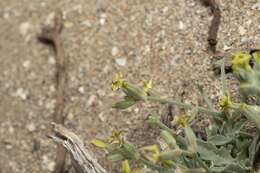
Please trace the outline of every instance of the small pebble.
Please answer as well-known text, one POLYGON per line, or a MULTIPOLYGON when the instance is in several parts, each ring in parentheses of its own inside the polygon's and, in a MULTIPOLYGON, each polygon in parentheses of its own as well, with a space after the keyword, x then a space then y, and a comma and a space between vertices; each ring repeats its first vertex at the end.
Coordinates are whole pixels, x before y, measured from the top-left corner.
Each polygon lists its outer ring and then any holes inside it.
POLYGON ((41 2, 40 5, 42 7, 46 7, 46 3, 45 2, 41 2))
POLYGON ((51 55, 48 59, 48 63, 52 65, 54 65, 56 62, 55 58, 52 56, 51 55))
POLYGON ((97 96, 95 95, 91 95, 88 100, 87 103, 88 108, 90 106, 96 105, 95 104, 97 101, 97 96))
POLYGON ((56 90, 55 86, 53 85, 52 84, 49 88, 50 93, 51 92, 55 92, 56 90))
POLYGON ((105 65, 104 69, 103 67, 103 72, 106 73, 107 73, 111 70, 111 66, 109 65, 105 65))
POLYGON ((28 91, 26 91, 22 88, 18 88, 15 94, 15 96, 20 97, 22 100, 26 100, 28 96, 28 91))
POLYGON ((168 12, 169 8, 168 6, 167 6, 163 8, 163 12, 164 14, 168 12))
POLYGON ((10 16, 11 15, 7 12, 3 14, 3 18, 6 19, 8 19, 10 16))
POLYGON ((98 114, 99 119, 103 122, 107 120, 106 119, 104 115, 104 112, 102 112, 98 114))
POLYGON ((87 26, 85 27, 91 28, 92 26, 91 22, 88 20, 86 20, 82 22, 81 23, 82 26, 87 26))
POLYGON ((101 18, 99 21, 101 26, 103 26, 105 24, 106 20, 105 18, 101 18))
POLYGON ((14 133, 14 128, 11 126, 9 126, 8 131, 11 135, 12 134, 14 133))
POLYGON ((13 148, 14 147, 10 144, 8 144, 4 147, 8 150, 9 150, 13 148))
POLYGON ((36 127, 34 123, 30 123, 26 125, 26 129, 27 128, 29 132, 34 132, 36 129, 36 127))
POLYGON ((52 110, 54 109, 56 102, 56 101, 57 100, 53 99, 49 101, 48 101, 45 106, 47 109, 52 110))
POLYGON ((40 150, 40 141, 36 140, 33 140, 32 147, 32 152, 36 152, 36 151, 40 150))
POLYGON ((186 49, 184 51, 185 54, 190 55, 192 53, 192 49, 190 48, 186 49))
POLYGON ((126 59, 124 58, 117 58, 116 61, 117 64, 121 66, 125 66, 126 64, 126 59))
POLYGON ((85 90, 83 86, 82 86, 78 88, 79 93, 84 94, 85 92, 85 90))
POLYGON ((100 15, 100 19, 99 22, 101 26, 105 25, 106 21, 106 17, 107 17, 105 13, 103 13, 100 15))
POLYGON ((23 67, 27 68, 27 70, 30 66, 31 62, 28 60, 27 60, 23 62, 23 67))
POLYGON ((231 49, 232 47, 233 46, 229 46, 225 44, 224 45, 223 49, 226 51, 231 49))
POLYGON ((22 36, 26 36, 27 35, 29 30, 30 30, 31 26, 32 25, 28 22, 24 22, 20 24, 19 29, 20 33, 22 36))
POLYGON ((84 77, 86 75, 87 71, 85 67, 80 67, 79 70, 79 75, 80 77, 84 77))
POLYGON ((119 52, 118 48, 115 46, 114 46, 111 51, 111 55, 114 56, 116 56, 119 52))
POLYGON ((250 41, 250 38, 246 37, 242 37, 241 40, 241 44, 244 44, 250 41))
POLYGON ((174 56, 173 56, 171 60, 171 65, 174 66, 178 64, 180 60, 181 58, 182 60, 182 56, 178 54, 174 56))
POLYGON ((179 23, 179 29, 183 30, 184 28, 185 27, 183 22, 181 20, 179 23))
POLYGON ((75 115, 73 113, 69 112, 67 116, 67 119, 71 121, 74 119, 75 115))
POLYGON ((148 55, 146 54, 150 53, 151 50, 150 45, 145 45, 144 50, 144 55, 148 55))
POLYGON ((52 26, 53 25, 53 21, 55 20, 53 20, 55 16, 55 14, 56 13, 52 12, 48 14, 46 20, 45 21, 45 25, 48 26, 52 26))
POLYGON ((244 27, 240 26, 239 26, 238 30, 240 35, 245 35, 246 31, 246 29, 244 27))
POLYGON ((106 92, 104 90, 100 89, 99 88, 97 92, 98 96, 102 97, 106 95, 106 92))

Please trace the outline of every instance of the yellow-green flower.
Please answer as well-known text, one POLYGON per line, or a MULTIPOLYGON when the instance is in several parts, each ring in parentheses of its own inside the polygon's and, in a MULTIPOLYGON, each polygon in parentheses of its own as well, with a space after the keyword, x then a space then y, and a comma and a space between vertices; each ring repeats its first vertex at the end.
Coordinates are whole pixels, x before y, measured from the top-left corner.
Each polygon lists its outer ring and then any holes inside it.
POLYGON ((143 147, 143 151, 145 152, 144 154, 147 159, 155 163, 158 162, 159 158, 160 151, 157 145, 151 145, 149 146, 143 147))
POLYGON ((182 115, 180 116, 175 116, 173 122, 175 124, 183 128, 187 126, 189 122, 189 116, 187 115, 182 115))
POLYGON ((250 54, 246 53, 242 53, 243 52, 239 53, 238 53, 234 55, 233 54, 232 61, 232 69, 235 71, 239 69, 250 70, 251 70, 251 67, 249 63, 251 58, 250 54))
POLYGON ((116 144, 120 146, 122 146, 124 142, 124 137, 122 135, 122 131, 120 131, 114 130, 111 135, 111 136, 107 138, 109 139, 107 139, 110 144, 116 144))
POLYGON ((111 87, 113 91, 120 89, 124 84, 124 81, 122 73, 119 73, 115 75, 112 80, 112 84, 111 87))
POLYGON ((146 93, 152 89, 152 80, 146 81, 148 80, 143 80, 141 81, 143 88, 143 89, 146 93))
POLYGON ((229 94, 224 94, 226 95, 221 96, 219 100, 219 106, 224 109, 232 107, 233 103, 232 104, 231 98, 229 94))

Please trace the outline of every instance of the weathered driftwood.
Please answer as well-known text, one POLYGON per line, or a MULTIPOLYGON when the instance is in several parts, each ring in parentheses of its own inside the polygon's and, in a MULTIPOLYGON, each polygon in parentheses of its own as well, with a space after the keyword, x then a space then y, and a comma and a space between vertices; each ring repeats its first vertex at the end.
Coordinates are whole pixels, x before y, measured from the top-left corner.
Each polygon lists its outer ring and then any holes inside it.
POLYGON ((79 138, 78 136, 61 125, 53 123, 52 122, 54 134, 48 136, 57 143, 60 144, 67 150, 71 157, 72 165, 76 171, 78 173, 107 173, 107 172, 97 161, 90 153, 87 148, 85 148, 83 143, 79 138))

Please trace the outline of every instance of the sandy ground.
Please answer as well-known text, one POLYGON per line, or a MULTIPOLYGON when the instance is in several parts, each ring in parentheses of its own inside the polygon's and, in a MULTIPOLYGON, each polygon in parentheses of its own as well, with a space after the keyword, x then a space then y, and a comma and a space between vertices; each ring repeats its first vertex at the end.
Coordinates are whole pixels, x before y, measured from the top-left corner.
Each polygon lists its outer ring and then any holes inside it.
MULTIPOLYGON (((110 108, 112 103, 119 99, 120 94, 110 90, 111 77, 118 71, 122 71, 130 82, 138 82, 142 79, 152 79, 154 87, 164 95, 173 96, 196 104, 200 103, 199 94, 196 90, 195 82, 200 81, 215 102, 220 93, 220 86, 219 77, 212 72, 212 56, 207 49, 207 38, 208 28, 212 17, 209 10, 195 0, 49 0, 0 0, 0 97, 0 173, 48 173, 54 169, 55 145, 45 137, 50 130, 50 123, 53 119, 53 115, 55 103, 55 60, 52 49, 38 42, 36 38, 42 25, 47 22, 55 9, 62 9, 65 27, 61 36, 64 44, 66 56, 69 60, 68 70, 69 80, 66 92, 66 126, 79 134, 86 144, 93 138, 101 138, 109 134, 112 129, 123 129, 130 140, 141 146, 155 140, 156 133, 144 125, 143 121, 148 114, 166 108, 153 104, 140 104, 126 111, 118 111, 110 108)), ((260 47, 260 2, 256 0, 218 0, 223 16, 220 28, 219 37, 218 51, 228 53, 260 47)), ((104 163, 104 154, 98 152, 98 158, 104 163)), ((91 147, 96 152, 97 150, 91 147)))

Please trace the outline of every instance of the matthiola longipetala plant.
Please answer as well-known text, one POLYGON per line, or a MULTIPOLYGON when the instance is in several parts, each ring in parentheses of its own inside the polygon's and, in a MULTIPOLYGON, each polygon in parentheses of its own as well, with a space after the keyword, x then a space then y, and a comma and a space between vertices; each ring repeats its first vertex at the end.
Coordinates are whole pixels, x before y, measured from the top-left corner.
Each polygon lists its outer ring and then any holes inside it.
POLYGON ((219 173, 247 173, 256 172, 256 168, 259 161, 260 133, 259 134, 260 124, 260 57, 258 53, 238 53, 232 56, 232 67, 233 73, 239 82, 241 96, 243 98, 241 102, 233 102, 226 85, 224 67, 224 59, 221 63, 222 95, 219 100, 218 110, 214 108, 213 104, 200 87, 199 90, 207 106, 202 107, 180 102, 170 98, 163 97, 152 88, 152 82, 144 80, 138 85, 133 84, 125 80, 122 74, 118 74, 113 78, 112 85, 112 90, 116 91, 119 90, 123 91, 125 95, 123 99, 115 103, 113 107, 117 109, 126 109, 134 105, 139 102, 156 102, 160 104, 167 104, 176 106, 187 110, 186 115, 178 116, 176 114, 172 124, 182 129, 183 133, 179 134, 162 123, 158 115, 150 114, 147 120, 148 124, 160 127, 160 136, 167 147, 161 148, 160 146, 152 144, 138 149, 131 143, 126 140, 120 131, 115 131, 106 139, 96 139, 92 141, 94 145, 103 149, 108 153, 109 160, 116 163, 120 162, 122 166, 121 173, 151 173, 155 172, 164 173, 219 173), (197 114, 210 120, 210 126, 205 129, 206 138, 200 138, 191 127, 197 114), (250 98, 254 100, 250 105, 246 100, 250 98), (129 165, 134 162, 134 168, 129 165))

